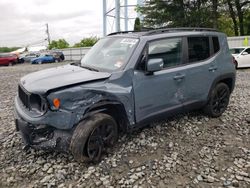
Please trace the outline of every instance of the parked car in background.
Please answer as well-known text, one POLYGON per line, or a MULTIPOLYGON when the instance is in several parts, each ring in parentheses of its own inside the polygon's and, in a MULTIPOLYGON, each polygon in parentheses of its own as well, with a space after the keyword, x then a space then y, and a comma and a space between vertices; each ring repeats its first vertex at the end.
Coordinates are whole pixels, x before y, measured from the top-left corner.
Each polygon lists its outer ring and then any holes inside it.
POLYGON ((250 67, 250 47, 234 47, 236 48, 231 48, 230 51, 235 58, 236 66, 237 68, 250 67))
POLYGON ((56 62, 56 60, 52 55, 46 54, 44 55, 40 55, 39 57, 32 59, 31 60, 31 64, 38 64, 47 63, 51 63, 56 62))
POLYGON ((38 53, 29 53, 27 54, 21 55, 19 59, 20 59, 20 61, 24 63, 25 62, 29 62, 27 63, 31 62, 31 60, 36 58, 40 56, 40 54, 38 53))
POLYGON ((0 56, 0 65, 7 65, 11 66, 17 63, 18 63, 18 59, 17 55, 10 53, 1 53, 0 56))
POLYGON ((60 62, 64 60, 65 58, 64 54, 61 52, 57 51, 53 51, 52 53, 51 51, 51 54, 55 59, 57 62, 60 62))

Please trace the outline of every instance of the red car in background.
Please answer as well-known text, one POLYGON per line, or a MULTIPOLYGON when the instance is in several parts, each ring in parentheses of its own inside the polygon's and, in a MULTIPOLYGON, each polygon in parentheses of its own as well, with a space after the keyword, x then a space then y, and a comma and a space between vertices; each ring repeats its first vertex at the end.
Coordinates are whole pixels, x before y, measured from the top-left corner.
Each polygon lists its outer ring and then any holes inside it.
POLYGON ((0 56, 0 65, 7 65, 12 66, 14 64, 18 63, 18 59, 17 55, 10 53, 1 53, 0 56))

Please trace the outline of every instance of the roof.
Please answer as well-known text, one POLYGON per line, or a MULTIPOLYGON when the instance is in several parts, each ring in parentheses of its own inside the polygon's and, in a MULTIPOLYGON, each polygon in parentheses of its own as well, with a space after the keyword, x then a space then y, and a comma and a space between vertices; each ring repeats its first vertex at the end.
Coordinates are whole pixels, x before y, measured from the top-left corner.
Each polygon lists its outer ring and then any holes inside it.
POLYGON ((219 32, 218 30, 211 28, 200 28, 186 27, 183 27, 179 28, 164 28, 151 30, 143 31, 137 32, 139 31, 123 31, 111 33, 107 36, 120 35, 121 35, 125 34, 131 36, 137 37, 142 36, 148 36, 157 34, 170 33, 188 32, 196 31, 201 32, 219 32))

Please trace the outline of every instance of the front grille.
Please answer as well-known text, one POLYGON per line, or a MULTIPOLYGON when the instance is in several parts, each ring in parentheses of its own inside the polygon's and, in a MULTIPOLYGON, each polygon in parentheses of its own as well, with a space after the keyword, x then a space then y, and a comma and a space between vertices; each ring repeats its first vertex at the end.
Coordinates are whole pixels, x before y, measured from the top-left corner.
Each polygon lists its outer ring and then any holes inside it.
POLYGON ((18 95, 21 101, 26 108, 30 108, 30 94, 26 91, 20 86, 18 86, 18 95))

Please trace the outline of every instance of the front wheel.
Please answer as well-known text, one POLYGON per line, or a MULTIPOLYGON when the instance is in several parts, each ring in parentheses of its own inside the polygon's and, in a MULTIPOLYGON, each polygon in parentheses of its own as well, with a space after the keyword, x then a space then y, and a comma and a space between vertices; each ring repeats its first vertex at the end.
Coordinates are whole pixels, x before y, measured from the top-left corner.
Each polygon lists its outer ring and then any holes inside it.
POLYGON ((116 121, 109 115, 100 113, 94 115, 82 122, 78 124, 78 125, 74 131, 73 135, 71 140, 70 149, 75 159, 82 162, 88 160, 95 162, 100 161, 103 151, 109 147, 114 145, 118 137, 118 130, 116 121))
POLYGON ((224 83, 218 83, 212 90, 210 95, 208 103, 205 108, 204 110, 206 114, 212 117, 218 117, 222 115, 222 114, 226 109, 228 105, 230 96, 230 90, 228 86, 224 83))

